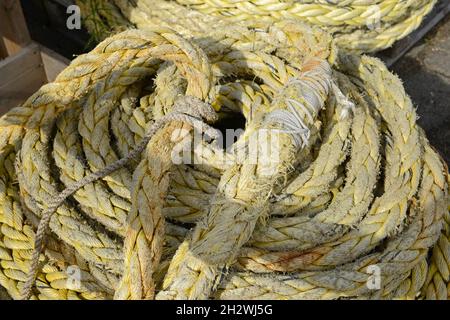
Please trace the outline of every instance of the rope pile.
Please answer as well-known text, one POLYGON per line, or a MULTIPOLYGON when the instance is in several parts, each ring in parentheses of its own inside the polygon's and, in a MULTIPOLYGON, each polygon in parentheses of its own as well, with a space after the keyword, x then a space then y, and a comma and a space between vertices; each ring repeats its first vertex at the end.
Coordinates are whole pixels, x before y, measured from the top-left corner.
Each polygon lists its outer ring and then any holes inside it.
POLYGON ((163 27, 146 30, 129 30, 105 39, 94 50, 73 60, 53 83, 45 85, 22 105, 13 109, 0 119, 0 283, 13 298, 52 299, 327 299, 349 298, 372 299, 445 299, 449 298, 450 240, 450 217, 448 209, 448 169, 416 123, 416 112, 399 79, 375 58, 338 52, 331 37, 318 28, 290 22, 280 22, 255 30, 232 24, 196 34, 184 29, 185 36, 163 27), (220 127, 223 120, 245 116, 245 131, 227 151, 217 145, 219 134, 212 126, 220 127), (173 157, 186 148, 197 162, 176 164, 173 157), (371 266, 380 269, 380 287, 372 288, 371 266), (252 152, 253 137, 264 132, 265 140, 258 140, 257 153, 252 152), (274 140, 279 147, 275 152, 263 153, 274 140), (200 142, 193 143, 198 132, 206 132, 200 142))
MULTIPOLYGON (((164 1, 160 0, 116 0, 112 1, 100 0, 77 0, 84 14, 86 25, 93 36, 98 39, 102 39, 113 29, 122 29, 133 25, 140 29, 146 28, 149 24, 153 24, 156 18, 180 24, 179 20, 186 20, 184 27, 200 30, 202 22, 198 24, 199 19, 193 23, 189 21, 190 15, 186 16, 186 8, 192 9, 191 16, 202 12, 204 21, 210 21, 219 20, 236 23, 241 23, 252 28, 264 28, 265 24, 276 23, 287 20, 299 21, 324 28, 334 36, 335 41, 338 46, 349 51, 362 52, 374 52, 388 48, 396 41, 403 38, 419 27, 423 19, 433 8, 438 0, 347 0, 343 1, 329 0, 187 0, 164 1)), ((215 25, 208 22, 208 26, 215 25)))

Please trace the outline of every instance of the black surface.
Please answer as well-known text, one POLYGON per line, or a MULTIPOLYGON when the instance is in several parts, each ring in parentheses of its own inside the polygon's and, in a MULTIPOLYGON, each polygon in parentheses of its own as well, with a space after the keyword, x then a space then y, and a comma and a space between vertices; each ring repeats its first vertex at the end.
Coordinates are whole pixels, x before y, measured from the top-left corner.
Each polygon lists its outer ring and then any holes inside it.
POLYGON ((38 42, 71 60, 76 56, 87 51, 92 48, 93 44, 90 36, 84 28, 80 30, 69 30, 66 25, 66 21, 69 16, 66 12, 66 7, 58 3, 51 0, 21 0, 23 10, 30 34, 32 39, 38 42))

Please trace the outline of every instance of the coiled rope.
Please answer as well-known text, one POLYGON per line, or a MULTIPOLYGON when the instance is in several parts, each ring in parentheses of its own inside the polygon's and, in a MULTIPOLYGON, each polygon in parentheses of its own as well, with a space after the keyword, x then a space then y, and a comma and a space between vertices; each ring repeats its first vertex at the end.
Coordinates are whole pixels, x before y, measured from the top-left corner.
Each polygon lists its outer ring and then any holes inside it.
POLYGON ((140 29, 146 28, 148 24, 153 24, 156 17, 179 24, 188 25, 188 29, 201 30, 202 25, 213 26, 212 20, 219 20, 236 23, 241 23, 249 27, 258 28, 266 24, 289 20, 297 21, 324 28, 329 32, 333 34, 336 44, 343 49, 356 52, 374 52, 388 48, 396 41, 403 38, 419 27, 423 19, 433 8, 438 0, 375 0, 365 1, 353 0, 343 1, 321 0, 298 0, 294 1, 280 0, 176 0, 172 1, 162 0, 116 0, 112 1, 98 0, 77 0, 84 14, 86 25, 95 38, 102 39, 113 29, 120 29, 133 25, 140 29), (191 15, 203 14, 202 21, 196 17, 195 22, 189 22, 191 15), (190 10, 190 14, 186 15, 186 8, 190 10))
POLYGON ((170 29, 129 30, 104 40, 94 50, 75 59, 53 82, 44 86, 20 106, 13 109, 0 119, 0 283, 13 298, 52 299, 261 299, 416 298, 447 299, 449 295, 450 243, 448 201, 448 170, 416 124, 416 113, 400 82, 378 59, 337 52, 330 36, 319 29, 285 21, 256 31, 235 25, 198 36, 182 36, 170 29), (216 145, 217 131, 195 143, 195 133, 208 128, 201 120, 215 122, 208 105, 217 111, 216 125, 240 112, 246 119, 244 134, 226 151, 216 145), (197 162, 175 164, 178 152, 187 149, 197 162), (380 287, 374 288, 368 284, 374 276, 367 270, 372 265, 380 269, 380 287), (254 136, 265 135, 253 153, 254 136), (264 152, 274 140, 280 148, 264 152))

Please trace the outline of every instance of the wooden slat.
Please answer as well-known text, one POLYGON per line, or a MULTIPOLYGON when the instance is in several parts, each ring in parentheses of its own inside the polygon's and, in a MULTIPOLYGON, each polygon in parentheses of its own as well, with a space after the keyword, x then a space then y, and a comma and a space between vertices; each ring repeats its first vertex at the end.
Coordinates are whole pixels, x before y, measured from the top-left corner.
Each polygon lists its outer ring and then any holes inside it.
POLYGON ((59 73, 69 64, 68 60, 50 50, 31 41, 25 20, 19 0, 0 0, 0 115, 6 112, 10 109, 22 103, 35 92, 44 84, 54 80, 59 73))
POLYGON ((3 57, 10 56, 20 51, 24 47, 28 45, 31 41, 24 16, 22 10, 21 5, 19 0, 0 0, 0 33, 1 39, 0 51, 3 57))
POLYGON ((23 102, 43 85, 47 82, 47 80, 40 53, 39 47, 36 43, 31 45, 21 50, 21 52, 15 55, 0 61, 0 73, 2 76, 0 79, 0 115, 6 112, 11 108, 23 102))
POLYGON ((42 61, 40 57, 40 52, 39 45, 35 44, 31 44, 31 45, 25 48, 19 53, 0 62, 0 87, 4 86, 9 83, 13 81, 22 73, 30 69, 35 68, 40 65, 42 61))
MULTIPOLYGON (((6 58, 8 56, 8 52, 6 48, 5 44, 2 37, 1 36, 1 32, 0 34, 0 60, 6 58)), ((1 29, 1 25, 0 27, 1 29)))
POLYGON ((89 50, 88 44, 90 36, 84 28, 80 30, 68 30, 66 23, 69 15, 66 13, 67 3, 62 6, 61 1, 49 0, 32 1, 26 0, 22 2, 22 7, 25 15, 32 39, 60 54, 70 59, 89 50))

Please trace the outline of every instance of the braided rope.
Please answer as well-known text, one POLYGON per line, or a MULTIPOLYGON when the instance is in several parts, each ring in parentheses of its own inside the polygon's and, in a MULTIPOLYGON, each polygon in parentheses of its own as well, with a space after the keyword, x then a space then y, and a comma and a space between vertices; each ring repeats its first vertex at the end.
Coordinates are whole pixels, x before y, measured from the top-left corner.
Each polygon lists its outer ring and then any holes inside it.
POLYGON ((447 299, 449 291, 448 170, 417 126, 415 111, 399 80, 377 59, 342 53, 336 56, 330 37, 318 29, 288 22, 266 27, 258 32, 234 25, 203 38, 185 29, 186 38, 168 29, 159 28, 148 31, 126 31, 105 40, 91 52, 74 60, 55 82, 42 87, 31 99, 0 118, 0 283, 13 298, 52 299, 191 299, 222 298, 333 299, 343 297, 370 299, 416 298, 447 299), (207 128, 199 119, 217 123, 240 112, 247 121, 241 137, 227 151, 215 146, 216 134, 211 133, 191 150, 198 163, 173 163, 173 153, 192 145, 196 136, 189 133, 207 128), (277 153, 264 153, 265 140, 259 143, 255 159, 251 157, 252 138, 261 132, 281 146, 277 153), (366 286, 372 275, 366 269, 373 264, 381 270, 381 285, 376 291, 366 286), (79 285, 71 284, 73 266, 80 270, 79 285), (216 113, 198 114, 199 106, 212 105, 216 113), (276 154, 279 161, 267 161, 276 154))
POLYGON ((239 23, 254 28, 263 28, 267 24, 274 24, 288 20, 298 21, 325 28, 334 35, 336 44, 340 47, 350 51, 361 52, 371 52, 383 50, 391 46, 394 42, 403 38, 419 27, 423 19, 433 8, 438 0, 391 0, 369 1, 337 1, 307 0, 298 1, 268 0, 261 1, 255 0, 178 0, 174 1, 150 0, 131 1, 123 0, 115 0, 108 4, 110 10, 97 10, 104 5, 102 0, 91 0, 86 3, 82 0, 78 0, 86 17, 86 25, 94 36, 101 39, 98 29, 106 31, 133 24, 143 30, 157 26, 175 26, 177 31, 183 33, 183 29, 190 30, 192 34, 210 33, 215 30, 220 30, 228 22, 239 23), (97 25, 93 26, 91 16, 100 21, 97 25))

